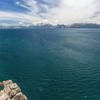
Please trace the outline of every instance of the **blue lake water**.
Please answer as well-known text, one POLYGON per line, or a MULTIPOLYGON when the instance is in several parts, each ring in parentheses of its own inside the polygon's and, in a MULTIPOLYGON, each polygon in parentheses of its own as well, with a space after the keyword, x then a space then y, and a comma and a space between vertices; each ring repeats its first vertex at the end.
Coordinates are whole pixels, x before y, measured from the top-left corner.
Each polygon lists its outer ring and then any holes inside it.
POLYGON ((0 81, 6 80, 10 79, 18 83, 24 93, 24 94, 28 96, 29 100, 100 100, 100 29, 43 29, 37 28, 39 29, 0 29, 0 81))

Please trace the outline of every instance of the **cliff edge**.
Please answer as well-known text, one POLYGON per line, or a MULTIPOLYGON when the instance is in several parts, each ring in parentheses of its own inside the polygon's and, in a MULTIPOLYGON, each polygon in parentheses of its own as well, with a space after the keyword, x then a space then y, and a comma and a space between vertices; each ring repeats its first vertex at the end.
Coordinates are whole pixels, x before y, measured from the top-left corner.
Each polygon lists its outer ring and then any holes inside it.
POLYGON ((0 100, 28 100, 26 96, 21 92, 21 90, 17 84, 12 82, 12 81, 10 80, 6 81, 0 82, 0 87, 1 87, 4 89, 0 91, 0 100))

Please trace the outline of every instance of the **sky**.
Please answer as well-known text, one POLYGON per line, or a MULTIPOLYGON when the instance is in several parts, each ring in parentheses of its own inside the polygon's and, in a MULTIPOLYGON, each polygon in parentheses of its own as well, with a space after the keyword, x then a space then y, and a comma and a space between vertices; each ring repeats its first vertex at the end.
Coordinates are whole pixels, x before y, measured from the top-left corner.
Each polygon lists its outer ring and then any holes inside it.
POLYGON ((54 25, 59 24, 63 24, 67 25, 75 23, 95 23, 100 24, 100 0, 0 0, 0 25, 28 25, 32 24, 35 25, 41 23, 48 24, 52 24, 54 25))

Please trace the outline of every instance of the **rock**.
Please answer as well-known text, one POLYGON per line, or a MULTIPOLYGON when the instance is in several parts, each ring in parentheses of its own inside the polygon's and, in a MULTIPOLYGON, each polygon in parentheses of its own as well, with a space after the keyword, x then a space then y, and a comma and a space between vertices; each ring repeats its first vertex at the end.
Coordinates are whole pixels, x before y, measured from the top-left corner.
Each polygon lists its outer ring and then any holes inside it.
POLYGON ((13 81, 10 80, 6 81, 0 82, 0 87, 3 87, 4 89, 0 91, 0 100, 28 100, 26 96, 21 92, 21 90, 17 84, 12 82, 13 81))

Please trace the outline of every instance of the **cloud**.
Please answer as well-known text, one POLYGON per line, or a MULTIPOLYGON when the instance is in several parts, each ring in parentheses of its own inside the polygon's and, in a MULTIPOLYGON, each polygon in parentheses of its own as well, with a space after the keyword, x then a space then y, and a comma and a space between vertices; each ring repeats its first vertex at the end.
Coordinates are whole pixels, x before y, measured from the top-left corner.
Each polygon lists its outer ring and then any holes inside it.
POLYGON ((18 1, 17 0, 16 5, 19 5, 21 3, 18 1))
POLYGON ((60 4, 59 6, 49 10, 49 11, 50 12, 43 16, 49 16, 47 17, 49 21, 50 20, 51 20, 50 22, 57 24, 57 23, 62 24, 68 24, 82 22, 93 22, 93 19, 91 19, 91 15, 92 17, 98 9, 97 10, 98 6, 96 0, 87 0, 89 1, 85 0, 77 0, 77 2, 74 1, 76 0, 61 0, 60 4))
POLYGON ((76 0, 41 0, 41 3, 40 0, 21 0, 16 2, 16 5, 24 8, 28 10, 24 13, 20 12, 12 12, 0 11, 0 20, 5 19, 13 20, 17 20, 22 22, 35 24, 39 23, 43 23, 58 24, 66 24, 79 23, 83 22, 81 23, 100 23, 99 21, 100 19, 100 13, 99 15, 100 9, 100 1, 98 0, 77 0, 77 3, 76 0))
POLYGON ((18 13, 14 12, 6 12, 2 11, 4 12, 0 11, 0 20, 9 20, 21 22, 26 23, 32 23, 35 24, 40 23, 45 21, 39 17, 32 16, 27 14, 18 13), (34 22, 35 23, 33 23, 33 22, 34 22))
POLYGON ((30 14, 34 16, 36 15, 36 17, 39 10, 40 10, 38 4, 37 6, 37 1, 33 0, 20 0, 23 2, 16 2, 17 4, 18 5, 24 8, 27 8, 29 12, 29 14, 30 14))

